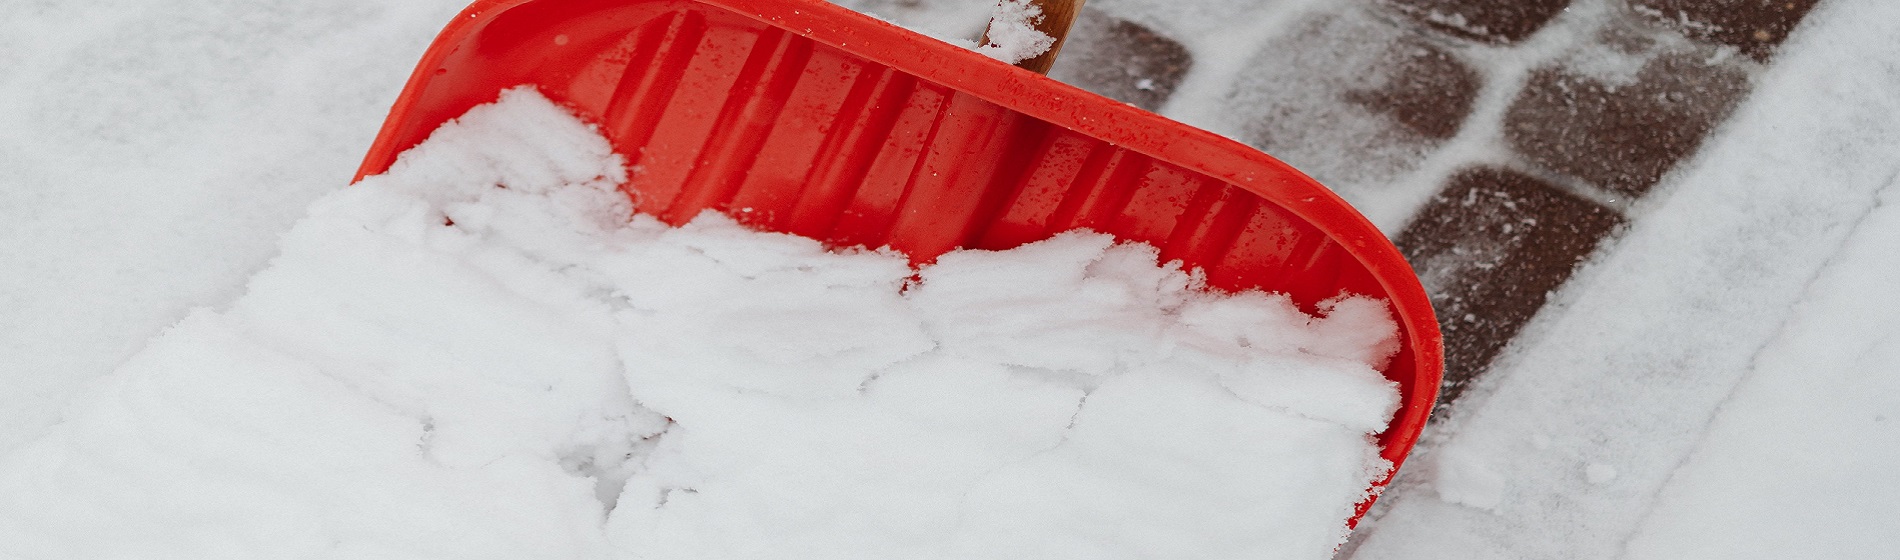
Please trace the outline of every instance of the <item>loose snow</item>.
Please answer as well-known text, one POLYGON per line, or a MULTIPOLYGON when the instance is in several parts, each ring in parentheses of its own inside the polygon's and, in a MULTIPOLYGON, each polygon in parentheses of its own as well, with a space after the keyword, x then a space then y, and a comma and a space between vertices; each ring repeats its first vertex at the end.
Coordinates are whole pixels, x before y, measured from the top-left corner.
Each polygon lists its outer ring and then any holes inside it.
POLYGON ((917 271, 902 254, 864 250, 833 251, 810 239, 748 230, 711 212, 678 229, 635 213, 617 187, 627 176, 603 137, 530 89, 516 89, 439 130, 386 173, 324 198, 280 241, 280 254, 229 309, 196 311, 74 402, 65 422, 0 461, 0 551, 27 557, 285 557, 1000 558, 1327 557, 1346 535, 1345 521, 1388 466, 1371 440, 1398 406, 1395 388, 1374 369, 1396 351, 1396 329, 1382 301, 1343 295, 1309 317, 1282 295, 1210 293, 1178 266, 1157 264, 1155 249, 1080 231, 1008 251, 956 251, 917 271))
POLYGON ((1043 19, 1042 8, 1029 0, 1002 0, 996 7, 985 34, 986 42, 975 49, 980 53, 1010 64, 1014 64, 1040 56, 1054 46, 1055 38, 1037 29, 1035 25, 1043 19))

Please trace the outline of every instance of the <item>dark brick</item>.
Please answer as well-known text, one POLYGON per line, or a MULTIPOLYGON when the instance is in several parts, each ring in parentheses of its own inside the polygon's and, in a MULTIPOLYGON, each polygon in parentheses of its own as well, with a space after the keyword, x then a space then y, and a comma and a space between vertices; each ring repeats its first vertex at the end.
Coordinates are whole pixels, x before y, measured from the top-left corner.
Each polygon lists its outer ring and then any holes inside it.
POLYGON ((1346 100, 1393 119, 1401 125, 1428 138, 1445 139, 1455 135, 1466 116, 1470 113, 1481 79, 1477 72, 1444 51, 1416 38, 1404 38, 1385 51, 1379 65, 1387 70, 1386 79, 1374 89, 1350 90, 1343 94, 1346 100))
POLYGON ((1156 110, 1169 98, 1192 65, 1192 56, 1182 44, 1138 24, 1085 9, 1077 19, 1050 74, 1054 78, 1104 96, 1152 111, 1156 110))
POLYGON ((1398 245, 1420 275, 1436 309, 1445 340, 1446 370, 1441 402, 1452 402, 1474 376, 1481 372, 1546 302, 1549 292, 1561 285, 1606 236, 1623 224, 1621 216, 1614 211, 1568 193, 1538 179, 1513 171, 1495 168, 1474 168, 1457 173, 1398 237, 1398 245))
POLYGON ((1737 47, 1757 60, 1767 60, 1777 47, 1816 4, 1819 0, 1631 0, 1632 9, 1662 23, 1673 26, 1690 36, 1737 47))
POLYGON ((1483 78, 1454 53, 1432 43, 1411 25, 1376 16, 1355 3, 1340 3, 1311 13, 1262 46, 1236 77, 1225 117, 1235 120, 1236 136, 1314 176, 1354 203, 1369 203, 1457 132, 1469 115, 1483 78))
POLYGON ((1563 12, 1569 0, 1378 0, 1382 3, 1424 25, 1455 36, 1496 44, 1514 43, 1528 37, 1563 12))
POLYGON ((1694 151, 1713 127, 1726 117, 1748 88, 1746 72, 1731 63, 1715 62, 1701 53, 1672 52, 1656 56, 1624 84, 1618 80, 1588 76, 1560 67, 1537 70, 1508 110, 1504 122, 1505 135, 1510 144, 1529 159, 1549 169, 1578 177, 1604 188, 1632 196, 1642 196, 1677 162, 1694 151))

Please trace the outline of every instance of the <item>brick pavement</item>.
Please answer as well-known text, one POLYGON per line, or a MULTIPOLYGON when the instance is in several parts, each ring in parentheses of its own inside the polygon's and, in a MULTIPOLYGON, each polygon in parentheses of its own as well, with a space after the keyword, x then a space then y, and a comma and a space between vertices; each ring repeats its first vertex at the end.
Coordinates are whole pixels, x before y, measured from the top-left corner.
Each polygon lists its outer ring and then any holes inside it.
MULTIPOLYGON (((1629 213, 1729 115, 1781 42, 1818 0, 1345 0, 1303 6, 1231 81, 1228 113, 1242 121, 1239 137, 1361 200, 1382 196, 1380 186, 1418 173, 1437 173, 1435 193, 1416 208, 1394 237, 1432 294, 1448 344, 1443 403, 1456 401, 1591 253, 1607 245, 1633 216, 1629 213), (1436 172, 1424 165, 1456 136, 1488 148, 1443 155, 1458 160, 1436 172)), ((1052 76, 1150 110, 1162 107, 1196 62, 1181 40, 1103 9, 1087 9, 1052 76)))

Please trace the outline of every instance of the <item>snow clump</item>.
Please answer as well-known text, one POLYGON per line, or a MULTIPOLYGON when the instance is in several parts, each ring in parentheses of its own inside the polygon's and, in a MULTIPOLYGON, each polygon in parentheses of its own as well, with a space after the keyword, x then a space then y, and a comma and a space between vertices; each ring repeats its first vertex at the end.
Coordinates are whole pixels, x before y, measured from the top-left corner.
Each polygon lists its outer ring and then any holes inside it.
POLYGON ((987 41, 976 48, 977 52, 1009 64, 1015 64, 1040 56, 1056 44, 1055 38, 1037 29, 1036 24, 1044 18, 1041 8, 1029 0, 1002 0, 995 9, 985 35, 987 41))

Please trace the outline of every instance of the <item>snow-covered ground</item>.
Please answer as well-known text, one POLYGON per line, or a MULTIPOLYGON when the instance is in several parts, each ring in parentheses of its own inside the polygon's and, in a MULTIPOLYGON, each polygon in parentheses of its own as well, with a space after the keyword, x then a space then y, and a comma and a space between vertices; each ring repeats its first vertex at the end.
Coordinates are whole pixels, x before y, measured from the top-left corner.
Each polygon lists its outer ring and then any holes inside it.
MULTIPOLYGON (((1881 557, 1900 536, 1899 496, 1879 470, 1900 460, 1900 305, 1882 291, 1900 278, 1900 210, 1900 30, 1900 6, 1884 0, 1828 0, 1811 14, 1733 117, 1692 161, 1632 211, 1632 228, 1573 279, 1430 439, 1345 552, 1356 558, 1881 557)), ((47 433, 69 400, 197 307, 223 308, 235 300, 309 202, 346 182, 417 56, 461 1, 122 0, 114 2, 14 2, 0 26, 0 277, 0 454, 47 433)), ((1176 98, 1209 98, 1220 68, 1243 65, 1245 53, 1220 53, 1215 33, 1195 45, 1208 62, 1176 98)), ((1165 110, 1192 120, 1213 119, 1208 106, 1177 103, 1165 110)), ((1182 13, 1244 14, 1231 0, 1182 13)), ((1212 18, 1182 17, 1190 32, 1212 18)))
POLYGON ((1900 451, 1900 402, 1891 391, 1900 381, 1900 362, 1893 354, 1900 303, 1877 288, 1896 277, 1893 197, 1900 195, 1900 30, 1900 3, 1844 0, 1821 5, 1750 98, 1660 198, 1653 198, 1615 248, 1583 270, 1451 417, 1428 429, 1434 442, 1417 460, 1426 466, 1363 538, 1354 558, 1458 557, 1463 558, 1859 558, 1887 556, 1900 531, 1900 514, 1888 505, 1900 496, 1881 474, 1900 451))
POLYGON ((84 384, 110 370, 193 307, 227 304, 273 253, 276 239, 316 197, 345 185, 414 63, 440 26, 463 7, 460 2, 130 1, 109 2, 9 2, 0 24, 0 214, 0 271, 0 396, 0 449, 12 448, 56 421, 58 408, 84 384))

